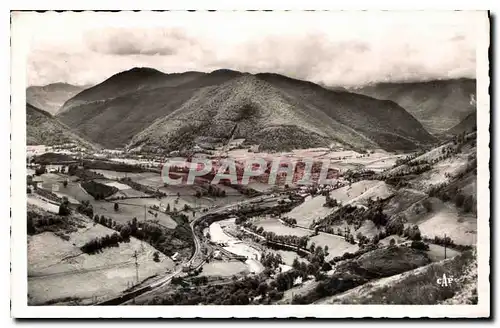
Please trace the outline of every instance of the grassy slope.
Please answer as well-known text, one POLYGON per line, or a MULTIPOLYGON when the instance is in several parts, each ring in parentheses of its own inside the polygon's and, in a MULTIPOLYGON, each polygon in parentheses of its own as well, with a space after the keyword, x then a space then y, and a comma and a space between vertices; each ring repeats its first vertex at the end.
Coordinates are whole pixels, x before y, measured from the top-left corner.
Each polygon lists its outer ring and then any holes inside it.
MULTIPOLYGON (((134 250, 138 252, 140 264, 138 279, 142 280, 152 275, 159 274, 173 267, 172 261, 160 253, 160 262, 153 262, 153 254, 156 250, 147 243, 143 243, 133 237, 129 243, 120 243, 119 247, 107 248, 94 255, 83 254, 78 248, 91 239, 115 232, 103 226, 96 225, 87 218, 78 213, 62 219, 60 223, 37 228, 36 233, 28 237, 28 294, 29 304, 60 303, 67 303, 71 301, 78 303, 86 303, 91 302, 93 297, 101 299, 114 295, 127 288, 129 283, 135 280, 135 265, 132 257, 134 250)), ((35 206, 28 206, 28 213, 38 213, 41 218, 51 215, 35 206)))
POLYGON ((454 304, 470 304, 474 303, 475 275, 477 279, 477 264, 475 256, 472 252, 466 252, 453 258, 431 264, 417 269, 393 276, 376 280, 350 290, 344 293, 320 300, 319 304, 438 304, 445 301, 454 304), (455 277, 459 280, 447 287, 443 287, 437 284, 437 279, 444 275, 455 277))

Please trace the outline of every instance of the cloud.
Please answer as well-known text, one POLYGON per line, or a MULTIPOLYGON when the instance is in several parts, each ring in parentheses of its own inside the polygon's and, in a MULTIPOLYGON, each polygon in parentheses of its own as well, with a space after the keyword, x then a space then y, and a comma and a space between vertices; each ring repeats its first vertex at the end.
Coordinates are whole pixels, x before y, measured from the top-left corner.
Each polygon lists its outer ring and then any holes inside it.
POLYGON ((343 13, 302 14, 298 13, 282 15, 248 13, 239 15, 231 14, 180 15, 162 16, 127 16, 117 14, 98 20, 96 15, 77 15, 39 16, 40 24, 33 30, 32 47, 28 64, 28 83, 40 85, 56 82, 79 84, 98 83, 118 72, 137 66, 149 66, 168 73, 192 70, 208 72, 216 69, 225 68, 251 72, 273 72, 328 85, 355 86, 377 82, 441 79, 465 77, 475 77, 476 62, 475 53, 479 15, 462 12, 440 13, 373 13, 359 12, 348 15, 343 13))
POLYGON ((171 56, 180 53, 196 45, 196 41, 188 36, 183 30, 174 28, 170 29, 124 29, 113 28, 102 30, 93 30, 85 33, 84 37, 86 44, 92 51, 104 54, 127 55, 154 55, 171 56))

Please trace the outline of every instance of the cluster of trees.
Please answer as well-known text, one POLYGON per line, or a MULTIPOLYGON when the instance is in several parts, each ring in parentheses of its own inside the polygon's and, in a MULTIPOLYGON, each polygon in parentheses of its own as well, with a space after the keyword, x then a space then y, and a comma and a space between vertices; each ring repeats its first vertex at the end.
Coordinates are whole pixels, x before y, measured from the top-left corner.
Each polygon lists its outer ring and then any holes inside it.
POLYGON ((408 226, 404 229, 403 234, 404 237, 408 237, 408 239, 415 241, 419 241, 422 239, 420 231, 418 226, 416 225, 411 226, 413 227, 408 226))
POLYGON ((82 252, 89 254, 94 254, 105 248, 114 247, 118 247, 120 242, 125 242, 130 241, 124 239, 121 235, 116 232, 110 235, 108 234, 102 237, 97 237, 87 242, 82 246, 80 248, 82 252))
POLYGON ((82 201, 77 207, 77 211, 91 218, 93 217, 93 207, 88 200, 86 201, 82 201))
POLYGON ((53 215, 52 214, 42 215, 28 210, 27 215, 27 234, 32 235, 46 230, 52 226, 57 225, 63 223, 63 219, 59 216, 53 215))
POLYGON ((291 226, 292 226, 292 227, 297 225, 297 220, 295 218, 291 218, 285 217, 281 219, 282 221, 291 226))
POLYGON ((421 241, 416 241, 416 240, 412 242, 410 247, 414 249, 425 251, 429 250, 429 245, 421 241))
POLYGON ((393 184, 406 176, 411 175, 419 175, 432 169, 432 165, 428 163, 418 164, 410 166, 402 167, 397 172, 393 172, 389 174, 383 174, 385 173, 380 174, 377 178, 385 181, 389 183, 393 184))
POLYGON ((233 184, 228 180, 222 180, 221 179, 220 184, 225 185, 237 190, 238 191, 242 194, 251 197, 253 197, 261 195, 261 192, 242 184, 233 184))
POLYGON ((468 143, 470 141, 475 141, 477 137, 476 133, 467 134, 465 130, 464 132, 454 136, 452 140, 453 144, 458 146, 458 148, 460 148, 464 145, 468 143))
POLYGON ((361 248, 365 245, 371 242, 369 238, 361 233, 362 232, 358 232, 358 235, 357 233, 356 237, 358 241, 359 247, 361 248))
POLYGON ((261 303, 266 304, 282 298, 283 292, 278 292, 275 288, 271 288, 265 281, 268 277, 261 275, 259 276, 246 277, 240 280, 235 279, 230 283, 222 285, 209 285, 196 288, 183 287, 168 295, 156 297, 147 303, 154 305, 194 305, 203 304, 226 305, 246 305, 255 302, 258 297, 261 303))
POLYGON ((443 237, 435 236, 433 239, 429 238, 423 238, 423 241, 439 245, 458 250, 459 251, 464 251, 472 249, 472 246, 468 245, 464 245, 456 244, 449 236, 443 237))
POLYGON ((94 197, 94 199, 99 200, 104 199, 112 195, 118 191, 119 191, 118 188, 100 183, 91 180, 89 181, 85 181, 81 183, 81 185, 87 192, 88 193, 94 197))
POLYGON ((376 176, 376 173, 372 170, 363 170, 365 169, 359 170, 354 170, 348 169, 343 175, 343 177, 351 183, 352 183, 363 180, 372 179, 376 176))
POLYGON ((43 154, 42 154, 33 158, 33 162, 43 164, 45 165, 50 164, 60 164, 64 163, 64 164, 75 161, 75 159, 70 155, 65 154, 61 153, 48 152, 43 154))
POLYGON ((359 249, 353 253, 347 252, 346 252, 341 256, 337 256, 333 258, 330 262, 332 264, 345 260, 356 258, 370 251, 372 251, 378 248, 377 244, 368 244, 370 245, 365 245, 365 247, 359 249))
POLYGON ((269 231, 264 231, 263 227, 258 227, 254 224, 250 222, 243 222, 243 226, 253 232, 265 238, 266 241, 284 244, 293 246, 299 248, 303 249, 307 249, 307 244, 309 240, 309 236, 301 236, 301 237, 293 235, 277 235, 276 233, 269 231))
POLYGON ((293 270, 301 277, 303 281, 307 280, 310 275, 315 276, 316 280, 320 280, 322 276, 321 275, 321 271, 330 271, 332 268, 331 263, 325 262, 323 257, 315 256, 310 256, 309 258, 310 262, 308 263, 298 260, 296 257, 292 265, 293 270))
POLYGON ((146 172, 140 165, 134 165, 123 163, 106 161, 96 160, 85 160, 83 163, 83 167, 86 169, 94 169, 109 170, 121 172, 137 173, 146 172))
POLYGON ((161 192, 153 189, 149 187, 136 182, 131 179, 132 178, 126 177, 122 177, 119 181, 129 186, 133 189, 140 191, 152 196, 157 197, 167 197, 166 193, 161 192))
POLYGON ((367 208, 358 207, 347 204, 336 211, 317 222, 314 222, 311 226, 311 228, 318 228, 319 230, 327 233, 343 235, 347 238, 347 233, 342 234, 337 228, 337 230, 332 226, 336 223, 345 221, 348 225, 353 225, 358 228, 362 225, 363 221, 368 220, 372 221, 377 227, 384 226, 387 224, 388 217, 383 211, 383 206, 384 202, 380 200, 373 201, 372 199, 368 199, 367 208))
POLYGON ((448 183, 442 183, 434 186, 429 189, 428 194, 431 197, 435 197, 440 199, 444 202, 450 201, 454 203, 457 208, 462 209, 465 213, 476 212, 477 210, 477 201, 473 195, 464 195, 456 186, 450 187, 448 183))
POLYGON ((39 176, 47 172, 46 167, 45 165, 40 165, 39 167, 35 169, 35 175, 39 176))
POLYGON ((280 254, 279 253, 275 253, 269 252, 271 253, 263 253, 260 261, 264 267, 273 271, 277 269, 279 265, 284 263, 282 258, 280 254))
POLYGON ((136 217, 124 224, 118 223, 110 218, 106 218, 103 214, 102 216, 94 215, 94 222, 98 223, 118 232, 123 241, 128 241, 131 236, 148 243, 163 253, 169 256, 173 255, 175 252, 186 247, 194 248, 194 244, 189 224, 186 224, 184 220, 175 220, 178 224, 175 229, 171 230, 164 227, 152 221, 142 222, 144 221, 138 221, 136 217), (180 240, 179 241, 173 242, 171 241, 175 238, 180 240))
POLYGON ((209 184, 207 189, 199 190, 197 190, 195 196, 199 198, 203 197, 203 196, 222 197, 226 197, 226 191, 213 185, 209 184))
POLYGON ((406 164, 418 157, 424 154, 424 151, 422 150, 419 151, 414 153, 406 156, 405 157, 396 159, 395 163, 393 166, 393 168, 406 164))
POLYGON ((331 208, 336 207, 340 205, 338 201, 334 198, 331 197, 329 193, 327 193, 326 196, 325 204, 322 206, 331 208))
POLYGON ((90 180, 100 178, 104 178, 103 174, 98 173, 82 168, 79 167, 78 164, 70 164, 68 167, 67 171, 68 175, 72 176, 76 176, 80 178, 82 180, 90 180))

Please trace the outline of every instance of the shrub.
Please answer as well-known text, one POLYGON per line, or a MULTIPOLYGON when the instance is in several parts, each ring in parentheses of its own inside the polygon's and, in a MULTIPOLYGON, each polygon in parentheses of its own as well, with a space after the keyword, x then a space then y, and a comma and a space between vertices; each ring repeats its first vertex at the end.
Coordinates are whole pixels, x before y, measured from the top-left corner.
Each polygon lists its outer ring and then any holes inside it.
POLYGON ((426 251, 429 250, 429 246, 425 243, 421 241, 413 241, 411 244, 411 248, 415 249, 420 250, 426 251))

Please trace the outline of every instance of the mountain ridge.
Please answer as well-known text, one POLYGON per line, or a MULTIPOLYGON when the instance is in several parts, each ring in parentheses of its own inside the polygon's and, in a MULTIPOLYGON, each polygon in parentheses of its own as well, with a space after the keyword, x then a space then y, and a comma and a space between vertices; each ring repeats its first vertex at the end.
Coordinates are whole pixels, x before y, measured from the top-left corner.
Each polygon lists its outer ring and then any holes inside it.
POLYGON ((134 69, 116 74, 102 83, 79 94, 66 102, 58 118, 92 140, 103 140, 110 147, 137 146, 141 144, 154 145, 159 148, 179 147, 184 141, 190 145, 197 136, 224 138, 224 131, 232 131, 237 114, 249 109, 251 115, 238 124, 241 133, 249 143, 263 143, 263 147, 279 148, 281 143, 290 147, 327 146, 332 143, 356 148, 379 147, 390 150, 412 149, 435 141, 415 119, 402 108, 393 102, 374 99, 363 95, 328 90, 311 82, 293 79, 282 75, 271 73, 252 74, 223 69, 209 73, 191 72, 170 75, 154 70, 134 69), (196 127, 188 139, 179 136, 196 127), (201 120, 212 123, 213 127, 197 123, 201 120), (265 141, 265 133, 271 134, 272 140, 265 141), (278 131, 285 133, 289 140, 280 137, 278 131), (139 72, 146 77, 132 78, 139 72), (292 130, 304 140, 300 142, 292 130), (178 129, 175 125, 174 121, 181 125, 178 129), (172 143, 171 137, 179 141, 172 143), (116 89, 122 90, 115 94, 116 89))
POLYGON ((476 79, 460 78, 458 79, 445 79, 429 81, 415 82, 385 83, 374 84, 358 88, 346 89, 352 92, 362 94, 378 99, 391 100, 398 104, 405 109, 422 123, 426 130, 435 135, 439 135, 450 129, 459 123, 471 113, 475 113, 476 79))

